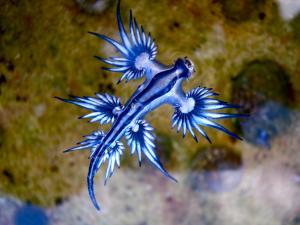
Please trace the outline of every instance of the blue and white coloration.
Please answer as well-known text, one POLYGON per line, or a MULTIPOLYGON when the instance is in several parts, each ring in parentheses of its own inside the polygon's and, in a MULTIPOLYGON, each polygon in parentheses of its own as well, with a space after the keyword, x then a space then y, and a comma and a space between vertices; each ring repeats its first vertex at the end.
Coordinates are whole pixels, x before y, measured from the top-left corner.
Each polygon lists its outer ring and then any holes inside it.
POLYGON ((210 142, 210 139, 202 128, 204 126, 215 128, 235 138, 240 138, 213 120, 217 119, 234 118, 242 116, 238 114, 217 113, 213 110, 238 107, 213 98, 217 95, 210 89, 203 87, 197 87, 186 93, 182 89, 182 82, 190 78, 194 72, 194 68, 192 62, 186 58, 179 58, 175 61, 174 65, 168 66, 163 65, 155 60, 157 52, 157 47, 150 34, 146 35, 143 27, 139 27, 131 12, 130 13, 129 33, 126 32, 120 15, 120 1, 118 1, 117 10, 117 18, 121 41, 118 42, 101 34, 90 33, 109 43, 118 50, 121 56, 117 57, 110 57, 106 59, 97 56, 96 58, 105 63, 113 67, 104 69, 114 72, 122 73, 119 82, 145 77, 145 81, 141 84, 126 103, 122 105, 119 98, 108 94, 98 94, 94 97, 71 97, 71 99, 60 99, 64 101, 87 109, 92 112, 82 117, 91 119, 91 122, 98 122, 101 124, 111 123, 112 125, 107 134, 99 130, 85 137, 85 140, 81 142, 76 146, 67 150, 66 152, 83 149, 90 149, 90 164, 87 179, 88 189, 90 197, 95 207, 99 210, 99 206, 94 195, 93 179, 102 164, 106 161, 108 161, 105 177, 105 182, 113 173, 115 165, 120 166, 120 158, 123 154, 124 146, 120 140, 125 135, 132 154, 136 152, 140 164, 143 155, 158 169, 165 175, 173 180, 176 180, 166 172, 156 153, 155 146, 155 137, 152 126, 143 119, 147 114, 163 104, 170 104, 175 108, 175 112, 172 118, 172 127, 177 126, 177 131, 182 130, 183 138, 189 131, 197 142, 195 130, 210 142))

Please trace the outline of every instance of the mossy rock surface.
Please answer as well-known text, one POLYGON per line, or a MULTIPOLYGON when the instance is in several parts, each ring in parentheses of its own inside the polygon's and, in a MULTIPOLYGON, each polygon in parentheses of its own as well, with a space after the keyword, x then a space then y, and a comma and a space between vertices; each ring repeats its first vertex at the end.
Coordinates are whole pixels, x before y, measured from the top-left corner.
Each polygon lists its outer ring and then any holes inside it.
POLYGON ((290 23, 291 26, 293 30, 293 34, 295 38, 296 41, 300 41, 300 13, 294 17, 290 23))
POLYGON ((220 0, 220 2, 222 6, 222 11, 226 18, 230 20, 238 22, 242 22, 253 18, 259 18, 264 19, 265 16, 263 11, 263 7, 266 1, 264 0, 220 0))
POLYGON ((162 163, 168 168, 176 168, 176 164, 177 162, 176 158, 176 154, 174 150, 173 143, 173 142, 170 136, 162 132, 159 132, 156 136, 156 143, 157 153, 159 156, 162 163))
POLYGON ((75 0, 77 3, 81 8, 84 12, 91 14, 101 14, 104 10, 108 8, 110 2, 111 4, 112 2, 112 0, 75 0))
POLYGON ((207 147, 198 149, 196 153, 192 158, 190 163, 191 165, 191 169, 194 171, 216 171, 224 169, 233 170, 238 169, 242 167, 242 160, 241 153, 233 149, 223 146, 210 146, 212 147, 207 147))
POLYGON ((238 75, 233 78, 232 99, 233 102, 242 106, 241 111, 249 113, 253 112, 257 107, 263 104, 268 101, 274 101, 286 106, 292 106, 295 102, 295 95, 294 91, 293 86, 290 80, 290 76, 284 69, 284 68, 274 61, 270 60, 255 60, 246 65, 242 71, 238 75))
POLYGON ((244 69, 232 80, 233 84, 232 93, 232 102, 241 106, 238 110, 241 113, 245 113, 249 114, 249 117, 241 120, 236 120, 236 127, 238 132, 249 142, 269 149, 271 145, 270 143, 271 139, 283 133, 290 124, 290 111, 296 107, 295 96, 295 92, 289 74, 284 69, 284 68, 274 61, 270 60, 255 60, 246 65, 244 69))

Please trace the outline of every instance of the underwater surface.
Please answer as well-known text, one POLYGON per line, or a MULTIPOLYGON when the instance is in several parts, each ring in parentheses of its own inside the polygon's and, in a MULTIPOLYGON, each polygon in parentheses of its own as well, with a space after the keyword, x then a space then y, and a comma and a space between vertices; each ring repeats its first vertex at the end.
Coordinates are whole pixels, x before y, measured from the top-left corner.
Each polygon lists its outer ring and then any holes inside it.
MULTIPOLYGON (((158 60, 171 65, 177 57, 189 56, 196 68, 194 76, 184 84, 184 89, 188 90, 199 85, 214 88, 222 100, 241 105, 237 112, 251 114, 248 119, 223 121, 223 125, 243 137, 243 141, 235 140, 211 129, 205 129, 212 140, 212 145, 202 138, 196 143, 190 135, 184 139, 171 128, 170 119, 174 110, 166 105, 148 115, 147 120, 155 127, 157 152, 166 169, 177 179, 178 183, 170 182, 146 161, 139 167, 135 156, 130 156, 127 148, 121 163, 121 169, 117 170, 107 185, 103 185, 104 169, 95 178, 95 193, 102 207, 100 212, 96 211, 90 201, 86 187, 86 177, 89 161, 87 152, 63 154, 63 150, 73 146, 82 136, 100 127, 96 123, 90 124, 77 120, 87 111, 74 107, 68 107, 52 97, 69 95, 92 96, 95 92, 112 94, 127 100, 142 80, 116 84, 120 75, 99 69, 103 65, 93 58, 94 55, 111 56, 116 52, 110 45, 89 35, 88 31, 101 33, 119 40, 115 11, 117 0, 68 0, 50 1, 7 0, 1 1, 0 14, 0 225, 44 225, 67 224, 152 225, 157 224, 180 225, 300 225, 300 14, 300 0, 159 0, 122 0, 121 9, 124 25, 128 28, 130 8, 140 24, 150 31, 159 47, 158 60)), ((102 128, 107 131, 108 125, 102 128)))

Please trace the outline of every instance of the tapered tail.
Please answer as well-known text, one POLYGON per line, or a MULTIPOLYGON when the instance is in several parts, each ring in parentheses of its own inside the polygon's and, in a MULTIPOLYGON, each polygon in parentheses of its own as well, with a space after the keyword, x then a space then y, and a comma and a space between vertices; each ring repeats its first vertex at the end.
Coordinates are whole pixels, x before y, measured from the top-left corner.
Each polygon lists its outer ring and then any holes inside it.
POLYGON ((96 168, 99 163, 101 159, 102 158, 96 157, 92 158, 91 159, 90 164, 88 172, 87 179, 88 192, 91 200, 94 206, 97 210, 100 210, 100 207, 96 199, 94 191, 94 177, 97 171, 97 169, 96 168))
POLYGON ((91 158, 90 164, 87 177, 87 184, 90 198, 93 203, 95 207, 95 208, 99 210, 100 208, 97 202, 94 192, 94 178, 97 172, 105 161, 109 161, 106 169, 104 185, 107 181, 113 174, 115 166, 116 164, 119 168, 120 166, 120 158, 123 153, 124 147, 124 146, 121 142, 117 141, 113 142, 109 147, 106 147, 101 145, 97 146, 93 152, 94 153, 96 153, 91 158))
POLYGON ((103 146, 103 139, 105 136, 105 132, 98 130, 89 135, 84 136, 86 139, 80 142, 75 146, 66 150, 65 152, 69 152, 86 149, 90 149, 91 153, 90 162, 87 178, 87 183, 89 195, 92 202, 96 209, 100 210, 99 204, 97 202, 94 191, 94 178, 101 166, 105 161, 108 161, 108 165, 106 169, 105 178, 105 183, 107 182, 108 178, 110 178, 113 174, 115 166, 116 165, 120 168, 120 159, 123 153, 124 146, 121 142, 117 141, 113 143, 108 147, 103 146))

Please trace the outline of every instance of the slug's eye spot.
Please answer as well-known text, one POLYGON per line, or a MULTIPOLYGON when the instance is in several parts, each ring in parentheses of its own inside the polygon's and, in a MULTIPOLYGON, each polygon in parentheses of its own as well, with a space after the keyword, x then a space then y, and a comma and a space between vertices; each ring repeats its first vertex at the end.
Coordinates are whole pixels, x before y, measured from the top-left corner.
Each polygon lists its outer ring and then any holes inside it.
POLYGON ((184 57, 184 62, 187 67, 189 68, 193 66, 191 61, 187 58, 187 56, 184 57))
POLYGON ((195 72, 194 66, 191 60, 190 60, 186 57, 184 57, 184 63, 186 67, 187 67, 190 72, 191 73, 195 72))

